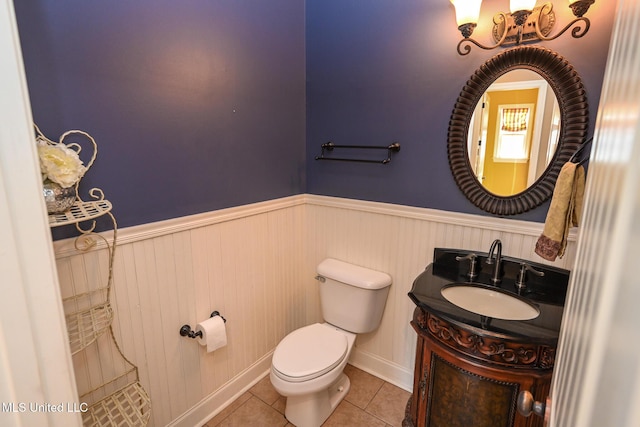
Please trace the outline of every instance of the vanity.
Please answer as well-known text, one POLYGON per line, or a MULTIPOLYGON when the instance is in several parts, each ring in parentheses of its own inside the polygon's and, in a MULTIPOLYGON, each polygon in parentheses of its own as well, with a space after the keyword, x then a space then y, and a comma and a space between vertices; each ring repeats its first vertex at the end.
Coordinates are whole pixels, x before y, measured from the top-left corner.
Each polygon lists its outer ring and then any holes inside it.
MULTIPOLYGON (((543 417, 550 386, 570 271, 525 260, 502 256, 502 243, 496 239, 487 253, 457 249, 435 248, 433 261, 415 280, 409 296, 416 306, 411 324, 417 334, 413 393, 407 405, 403 427, 523 427, 544 426, 543 417)), ((539 207, 552 197, 558 175, 567 162, 581 164, 588 158, 580 154, 585 147, 589 121, 589 110, 585 88, 578 73, 568 60, 550 49, 520 42, 527 10, 519 10, 517 46, 506 50, 485 61, 464 85, 453 107, 447 135, 447 154, 452 175, 459 189, 472 204, 488 213, 502 217, 521 214, 539 207)), ((471 43, 488 50, 502 45, 508 32, 505 13, 494 17, 494 47, 482 46, 470 37, 476 24, 464 23, 458 27, 464 36, 458 46, 458 54, 469 54, 471 43)), ((576 18, 561 34, 577 22, 589 22, 575 9, 576 18)), ((551 12, 550 3, 537 9, 538 17, 551 12)), ((581 37, 579 28, 573 28, 572 37, 581 37)), ((536 31, 536 39, 552 40, 536 31)))
POLYGON ((544 421, 541 417, 520 415, 517 407, 530 411, 533 400, 545 402, 549 392, 569 274, 567 270, 501 255, 501 244, 497 239, 488 253, 456 249, 435 248, 433 261, 415 280, 409 296, 416 305, 411 323, 417 335, 413 393, 407 404, 403 427, 525 427, 542 426, 544 421), (494 245, 500 243, 496 254, 494 245))

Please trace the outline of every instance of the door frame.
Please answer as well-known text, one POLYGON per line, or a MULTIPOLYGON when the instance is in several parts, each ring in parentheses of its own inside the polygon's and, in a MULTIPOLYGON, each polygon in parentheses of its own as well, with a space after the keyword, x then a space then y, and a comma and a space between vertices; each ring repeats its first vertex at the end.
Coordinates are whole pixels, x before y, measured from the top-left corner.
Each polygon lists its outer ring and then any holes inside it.
POLYGON ((0 0, 0 84, 2 88, 0 100, 0 287, 2 294, 0 301, 0 399, 3 403, 2 425, 14 427, 29 425, 60 427, 82 425, 80 414, 73 411, 73 404, 78 402, 73 368, 59 289, 55 259, 44 201, 27 88, 12 0, 0 0), (31 408, 30 404, 55 405, 56 412, 46 410, 47 406, 31 408))
POLYGON ((640 257, 640 142, 640 53, 637 48, 640 37, 636 27, 640 19, 640 3, 632 0, 619 0, 596 123, 592 150, 588 170, 584 213, 578 236, 578 246, 563 318, 551 392, 550 427, 565 427, 569 426, 592 427, 610 426, 633 427, 640 425, 640 334, 640 311, 637 307, 640 293, 637 265, 640 257))

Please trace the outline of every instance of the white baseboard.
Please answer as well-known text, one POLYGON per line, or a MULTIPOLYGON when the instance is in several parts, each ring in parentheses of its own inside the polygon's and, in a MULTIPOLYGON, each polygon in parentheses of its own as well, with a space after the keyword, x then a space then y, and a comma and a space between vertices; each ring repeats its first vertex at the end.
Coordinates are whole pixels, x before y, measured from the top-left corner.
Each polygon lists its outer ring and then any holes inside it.
POLYGON ((271 351, 247 369, 229 381, 216 391, 201 401, 186 412, 166 426, 168 427, 194 427, 201 426, 219 413, 268 374, 270 369, 273 351, 271 351))
POLYGON ((407 391, 412 392, 413 386, 413 371, 410 371, 403 367, 390 361, 383 359, 376 355, 358 349, 358 347, 355 347, 349 361, 350 364, 381 379, 407 391))

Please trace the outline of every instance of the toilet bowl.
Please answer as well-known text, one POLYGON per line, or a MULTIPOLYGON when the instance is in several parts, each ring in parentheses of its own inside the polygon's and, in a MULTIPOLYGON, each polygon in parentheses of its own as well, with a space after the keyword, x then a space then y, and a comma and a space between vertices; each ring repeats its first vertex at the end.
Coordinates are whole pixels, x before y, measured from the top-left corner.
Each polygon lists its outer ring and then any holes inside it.
POLYGON ((285 413, 287 420, 298 427, 318 427, 325 421, 348 392, 350 387, 350 381, 343 372, 354 344, 356 335, 333 326, 327 323, 316 323, 296 330, 283 339, 274 352, 270 375, 271 382, 278 393, 287 398, 285 413))
POLYGON ((343 372, 355 343, 356 334, 371 332, 377 328, 381 320, 391 280, 388 274, 333 259, 325 259, 317 268, 322 311, 325 323, 315 323, 293 331, 280 342, 274 351, 270 373, 270 379, 276 391, 287 398, 285 412, 288 421, 298 427, 320 427, 346 395, 350 387, 350 380, 343 372))

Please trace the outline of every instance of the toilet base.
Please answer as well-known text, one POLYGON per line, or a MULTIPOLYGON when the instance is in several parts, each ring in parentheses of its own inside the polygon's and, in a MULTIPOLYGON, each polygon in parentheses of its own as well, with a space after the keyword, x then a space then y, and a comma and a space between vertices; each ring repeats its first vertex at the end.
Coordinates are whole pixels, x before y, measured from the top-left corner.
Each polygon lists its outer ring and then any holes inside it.
POLYGON ((298 427, 320 427, 323 422, 331 415, 340 402, 344 399, 350 388, 350 380, 343 372, 334 383, 326 389, 314 393, 298 396, 293 396, 287 397, 285 411, 285 415, 288 421, 298 427))

